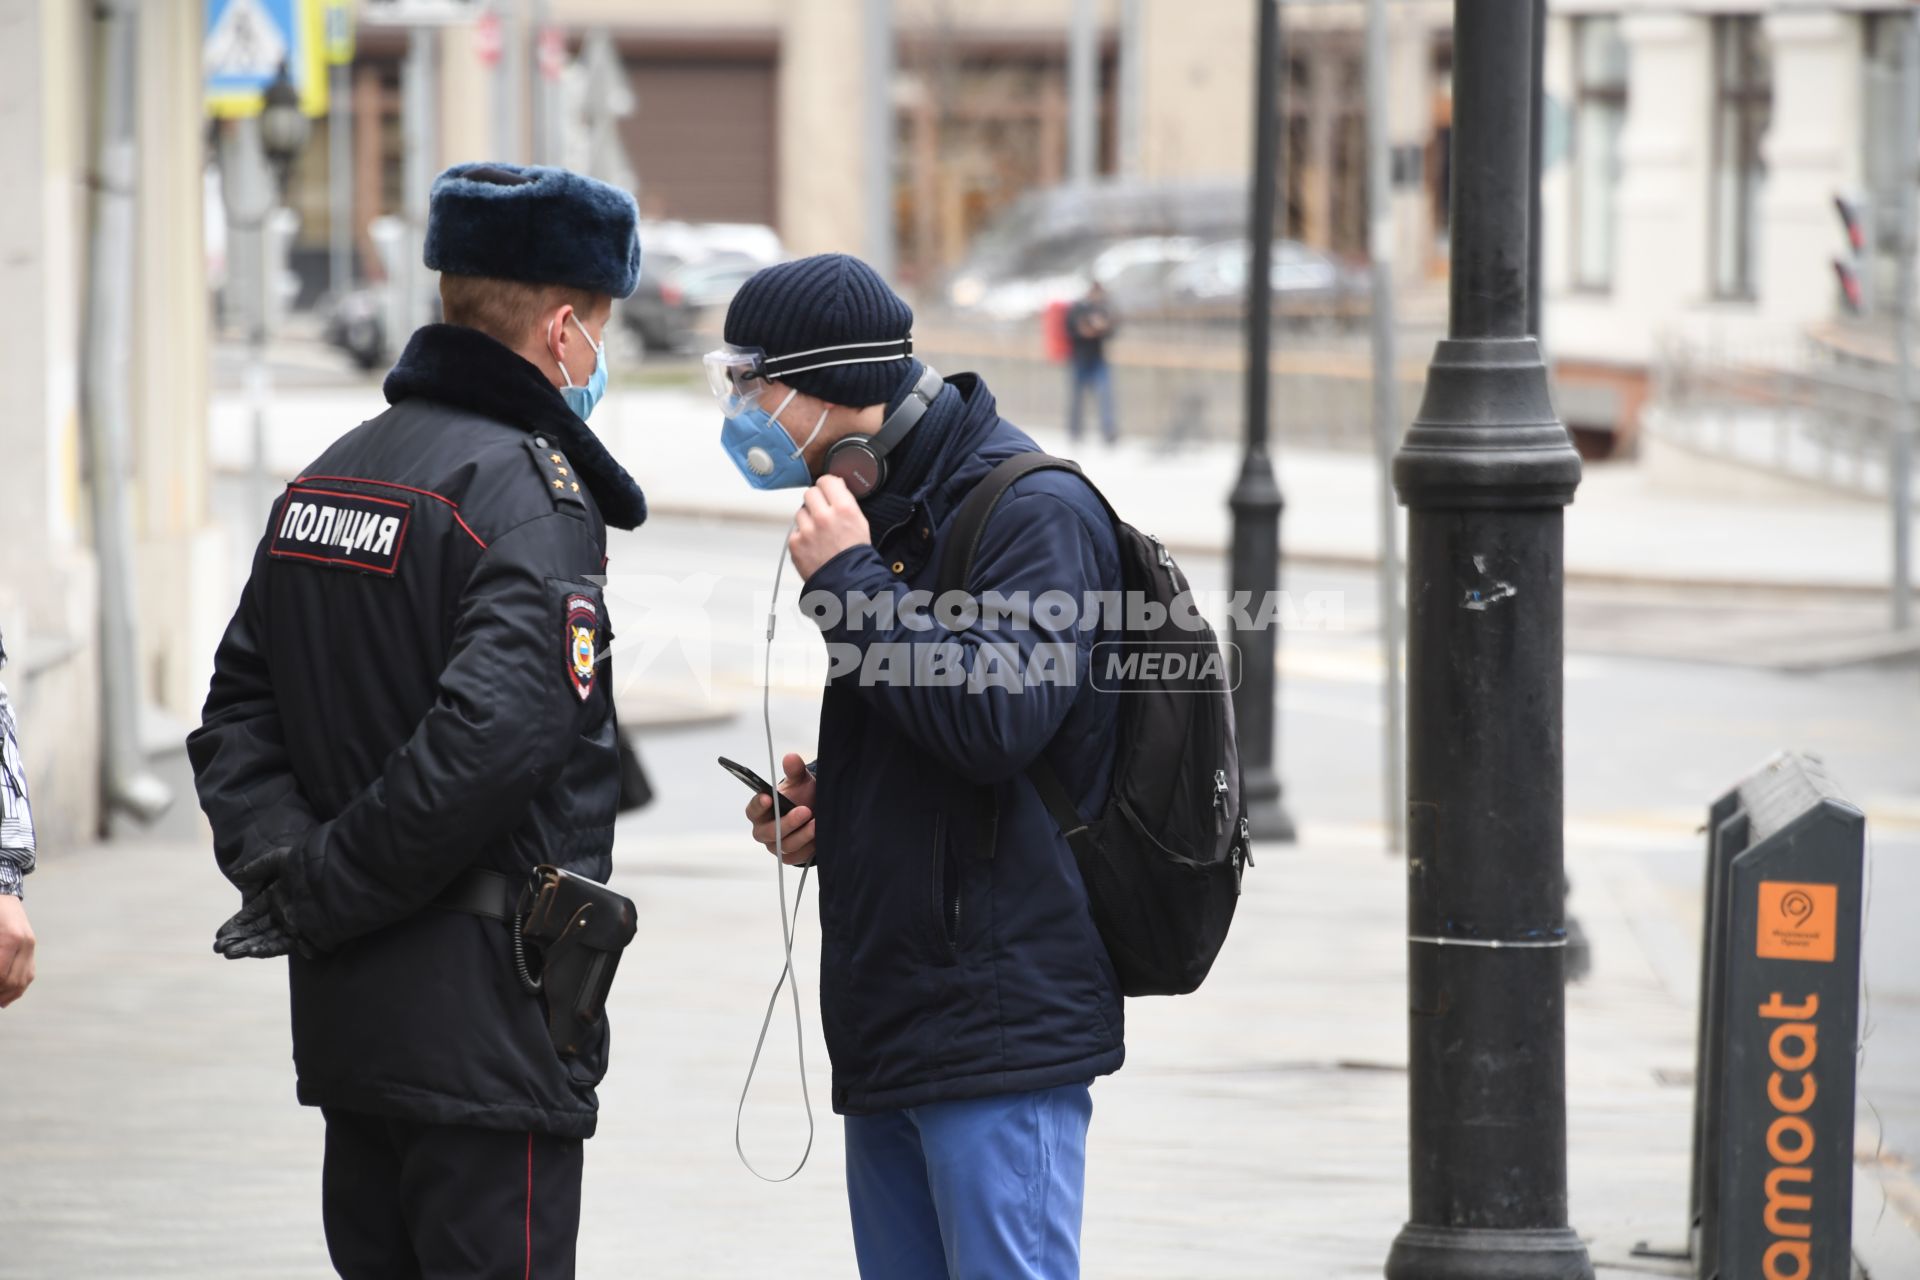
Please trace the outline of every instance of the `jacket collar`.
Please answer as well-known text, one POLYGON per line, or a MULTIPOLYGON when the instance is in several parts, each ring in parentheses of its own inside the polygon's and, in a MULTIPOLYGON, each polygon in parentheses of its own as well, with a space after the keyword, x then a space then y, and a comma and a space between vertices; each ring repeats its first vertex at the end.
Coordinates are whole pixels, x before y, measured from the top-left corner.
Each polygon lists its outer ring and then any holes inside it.
POLYGON ((981 461, 981 447, 1000 420, 995 399, 977 374, 964 372, 945 378, 946 385, 896 456, 887 484, 862 505, 869 523, 880 535, 917 509, 926 507, 938 520, 992 465, 981 461))
POLYGON ((645 499, 639 486, 534 365, 487 334, 461 325, 431 324, 418 329, 384 382, 383 393, 391 405, 412 398, 431 399, 525 431, 547 435, 567 456, 582 477, 608 525, 623 529, 635 528, 647 518, 645 499))

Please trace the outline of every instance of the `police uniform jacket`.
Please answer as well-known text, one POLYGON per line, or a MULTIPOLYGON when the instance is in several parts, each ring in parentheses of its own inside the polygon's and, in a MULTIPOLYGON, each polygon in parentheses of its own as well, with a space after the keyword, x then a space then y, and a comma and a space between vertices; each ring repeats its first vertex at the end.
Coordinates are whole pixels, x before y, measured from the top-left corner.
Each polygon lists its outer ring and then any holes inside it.
POLYGON ((431 1122, 585 1137, 592 1133, 608 1044, 566 1062, 551 1047, 539 998, 523 991, 512 967, 508 925, 433 904, 470 867, 520 875, 542 862, 606 880, 619 786, 607 646, 612 638, 602 588, 607 524, 631 528, 645 517, 640 491, 534 365, 478 331, 439 324, 418 331, 384 386, 390 409, 339 438, 275 502, 240 603, 220 646, 202 723, 187 744, 221 867, 229 869, 276 845, 295 851, 285 879, 291 924, 317 955, 289 959, 293 1049, 302 1103, 431 1122))

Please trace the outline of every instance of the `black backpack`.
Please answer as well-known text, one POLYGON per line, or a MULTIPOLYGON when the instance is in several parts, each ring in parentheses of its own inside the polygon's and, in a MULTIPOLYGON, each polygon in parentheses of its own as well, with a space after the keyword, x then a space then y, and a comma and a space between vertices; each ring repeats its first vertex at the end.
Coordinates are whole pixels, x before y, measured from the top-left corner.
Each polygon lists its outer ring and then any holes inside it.
MULTIPOLYGON (((1189 590, 1186 579, 1162 543, 1121 520, 1088 480, 1112 519, 1119 543, 1124 599, 1165 605, 1159 626, 1137 628, 1130 610, 1122 643, 1095 645, 1093 679, 1124 687, 1118 713, 1118 744, 1110 790, 1098 814, 1085 819, 1043 755, 1028 766, 1027 775, 1075 853, 1096 924, 1127 996, 1186 994, 1203 982, 1226 936, 1251 856, 1227 670, 1213 630, 1189 608, 1177 623, 1174 602, 1189 590), (1152 653, 1171 657, 1165 661, 1143 661, 1152 653)), ((965 590, 982 532, 996 504, 1014 480, 1035 470, 1065 470, 1085 479, 1076 463, 1041 453, 1024 453, 1004 460, 967 495, 953 520, 941 566, 940 591, 965 590)))

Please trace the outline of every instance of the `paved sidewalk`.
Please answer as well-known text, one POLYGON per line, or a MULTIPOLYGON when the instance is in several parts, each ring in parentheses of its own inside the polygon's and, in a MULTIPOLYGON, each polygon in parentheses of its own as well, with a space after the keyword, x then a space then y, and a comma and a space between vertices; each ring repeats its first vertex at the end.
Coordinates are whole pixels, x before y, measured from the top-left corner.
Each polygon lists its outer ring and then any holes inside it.
MULTIPOLYGON (((42 976, 26 1000, 0 1016, 6 1177, 0 1179, 0 1276, 20 1280, 259 1280, 326 1275, 317 1211, 321 1123, 293 1102, 280 964, 220 962, 207 949, 210 932, 232 905, 202 845, 125 842, 48 860, 31 884, 42 976)), ((1228 947, 1203 992, 1180 1000, 1130 1002, 1128 1067, 1097 1085, 1085 1243, 1088 1277, 1182 1280, 1375 1278, 1405 1209, 1402 870, 1359 831, 1308 828, 1301 847, 1261 849, 1228 947)), ((651 836, 644 817, 621 825, 616 879, 640 904, 642 927, 615 994, 616 1051, 599 1136, 590 1143, 581 1276, 801 1280, 852 1275, 837 1121, 826 1111, 827 1062, 818 1036, 815 920, 802 911, 800 970, 818 1138, 809 1167, 790 1184, 765 1186, 738 1167, 731 1147, 732 1114, 756 1026, 779 961, 772 871, 732 834, 651 836)), ((1573 861, 1597 969, 1569 1000, 1573 1219, 1603 1262, 1621 1263, 1634 1240, 1678 1238, 1686 1189, 1692 1021, 1652 957, 1685 933, 1629 860, 1599 852, 1573 861)), ((776 1022, 747 1122, 747 1149, 769 1170, 790 1165, 804 1141, 788 1023, 776 1022)), ((1915 1239, 1898 1210, 1879 1218, 1878 1186, 1861 1177, 1862 1218, 1888 1258, 1915 1239)))
MULTIPOLYGON (((1590 465, 1567 519, 1567 568, 1572 579, 1663 584, 1718 584, 1805 589, 1884 590, 1891 564, 1887 515, 1877 504, 1810 494, 1790 503, 1685 495, 1655 486, 1633 465, 1590 465)), ((593 424, 641 482, 655 511, 787 522, 795 506, 791 494, 757 492, 746 486, 718 448, 718 414, 706 396, 681 390, 616 387, 593 424)), ((1145 442, 1126 441, 1112 451, 1090 444, 1081 461, 1121 511, 1180 550, 1223 550, 1230 534, 1225 500, 1240 466, 1236 449, 1215 442, 1164 455, 1145 442)), ((1377 559, 1375 466, 1368 455, 1283 448, 1278 455, 1279 478, 1287 502, 1282 539, 1288 556, 1322 563, 1371 564, 1377 559)), ((385 407, 375 385, 290 391, 275 396, 271 411, 269 462, 276 474, 289 475, 340 433, 385 407)), ((252 461, 246 402, 235 393, 221 393, 213 404, 211 454, 216 467, 243 471, 252 461)), ((1063 433, 1042 427, 1034 432, 1044 447, 1066 450, 1063 433)))

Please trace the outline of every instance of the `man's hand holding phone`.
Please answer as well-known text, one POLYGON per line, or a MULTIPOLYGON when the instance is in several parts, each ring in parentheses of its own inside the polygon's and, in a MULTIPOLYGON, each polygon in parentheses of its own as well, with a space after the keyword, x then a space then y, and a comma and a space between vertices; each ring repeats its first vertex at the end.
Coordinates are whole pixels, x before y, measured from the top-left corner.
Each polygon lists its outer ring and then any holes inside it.
MULTIPOLYGON (((816 825, 814 818, 815 780, 799 753, 788 753, 781 762, 785 775, 778 788, 781 795, 794 805, 779 822, 781 851, 787 864, 797 866, 811 862, 815 854, 816 825)), ((752 824, 752 836, 770 852, 775 852, 775 821, 770 797, 764 793, 753 795, 744 812, 752 824)))

